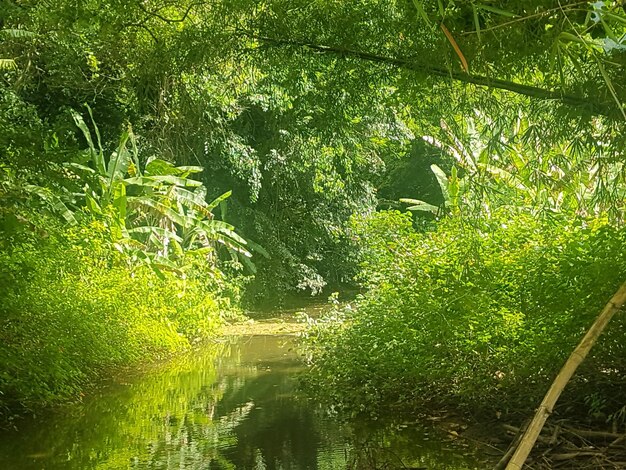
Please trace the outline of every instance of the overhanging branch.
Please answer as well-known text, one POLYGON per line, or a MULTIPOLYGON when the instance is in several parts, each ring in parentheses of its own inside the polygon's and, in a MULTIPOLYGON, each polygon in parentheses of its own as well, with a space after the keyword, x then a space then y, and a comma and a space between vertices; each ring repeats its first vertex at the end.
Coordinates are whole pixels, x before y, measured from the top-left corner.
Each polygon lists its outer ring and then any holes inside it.
POLYGON ((460 72, 451 71, 443 68, 416 63, 406 59, 383 56, 361 51, 331 46, 309 43, 292 39, 276 38, 244 33, 248 38, 257 40, 266 44, 289 47, 296 47, 322 53, 355 58, 367 61, 390 65, 399 68, 413 71, 427 75, 448 78, 461 82, 474 84, 480 86, 504 90, 542 100, 553 100, 563 104, 584 109, 593 114, 603 115, 613 118, 620 115, 618 111, 614 106, 596 102, 586 97, 581 97, 560 92, 500 79, 460 72))

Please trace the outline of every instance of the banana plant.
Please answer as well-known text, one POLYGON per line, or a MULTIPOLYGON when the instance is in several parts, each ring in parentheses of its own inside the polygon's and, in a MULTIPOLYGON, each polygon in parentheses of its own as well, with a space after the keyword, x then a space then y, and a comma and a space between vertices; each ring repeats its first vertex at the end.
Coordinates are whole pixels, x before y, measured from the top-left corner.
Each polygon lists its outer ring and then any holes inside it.
POLYGON ((438 217, 443 216, 446 212, 457 213, 459 210, 459 201, 466 188, 466 178, 458 178, 458 173, 455 166, 452 167, 449 178, 439 166, 432 164, 431 168, 437 180, 444 200, 443 207, 433 205, 421 200, 406 198, 401 198, 400 202, 411 204, 407 209, 413 211, 422 211, 429 212, 438 217))
MULTIPOLYGON (((81 156, 81 160, 66 165, 85 182, 84 191, 80 196, 84 203, 83 209, 96 216, 108 215, 110 219, 112 238, 118 250, 129 253, 132 259, 149 264, 159 275, 163 269, 180 273, 185 253, 194 251, 206 254, 208 261, 216 262, 217 246, 222 245, 242 259, 246 265, 251 266, 249 243, 238 234, 233 226, 215 217, 213 211, 231 195, 230 190, 207 203, 206 199, 207 191, 203 183, 190 177, 204 170, 198 166, 178 166, 157 157, 149 158, 142 170, 139 160, 135 136, 130 127, 124 131, 114 152, 107 158, 103 150, 99 131, 90 108, 87 107, 95 135, 95 141, 89 128, 80 114, 73 111, 74 121, 84 136, 88 146, 81 156)), ((264 254, 264 250, 255 244, 257 253, 264 254)))

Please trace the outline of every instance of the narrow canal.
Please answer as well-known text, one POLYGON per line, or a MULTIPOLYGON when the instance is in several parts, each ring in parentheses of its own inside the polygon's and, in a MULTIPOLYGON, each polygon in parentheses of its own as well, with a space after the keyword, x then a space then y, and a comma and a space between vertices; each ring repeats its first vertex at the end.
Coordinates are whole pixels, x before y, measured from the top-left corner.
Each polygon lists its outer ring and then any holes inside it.
POLYGON ((464 448, 442 435, 414 423, 374 428, 352 424, 341 424, 312 401, 297 394, 297 376, 304 369, 295 350, 296 337, 287 334, 257 335, 245 331, 237 336, 229 336, 214 344, 208 344, 191 354, 104 384, 79 403, 66 406, 20 422, 17 430, 0 433, 0 469, 123 469, 130 468, 181 469, 399 469, 405 468, 467 470, 483 468, 464 448))

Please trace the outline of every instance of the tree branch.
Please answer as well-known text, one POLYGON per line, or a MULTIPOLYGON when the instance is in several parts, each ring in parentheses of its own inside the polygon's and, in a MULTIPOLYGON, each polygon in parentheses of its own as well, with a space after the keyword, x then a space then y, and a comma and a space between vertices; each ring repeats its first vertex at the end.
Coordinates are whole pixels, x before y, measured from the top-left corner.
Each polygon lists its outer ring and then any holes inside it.
POLYGON ((619 111, 611 104, 597 102, 587 97, 582 97, 514 82, 485 76, 453 71, 444 68, 416 63, 406 59, 383 56, 367 52, 331 46, 317 44, 291 39, 267 37, 248 33, 242 33, 247 37, 270 45, 308 49, 316 52, 360 59, 366 61, 384 64, 403 69, 410 70, 427 75, 448 78, 465 83, 469 83, 484 87, 504 90, 542 100, 553 100, 569 106, 582 108, 593 114, 602 115, 613 118, 619 117, 619 111))
POLYGON ((139 2, 137 5, 143 12, 149 15, 157 18, 167 23, 175 23, 184 22, 194 7, 202 5, 206 2, 199 2, 197 3, 193 3, 188 6, 182 17, 178 18, 168 18, 161 15, 156 11, 150 11, 143 5, 139 2))

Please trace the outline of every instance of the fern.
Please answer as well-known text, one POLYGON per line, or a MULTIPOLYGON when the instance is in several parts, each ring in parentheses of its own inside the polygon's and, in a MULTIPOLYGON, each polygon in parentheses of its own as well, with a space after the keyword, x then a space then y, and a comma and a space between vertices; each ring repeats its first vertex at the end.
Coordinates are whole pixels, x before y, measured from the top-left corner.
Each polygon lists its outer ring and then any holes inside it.
POLYGON ((14 59, 12 59, 0 58, 0 71, 9 70, 13 70, 17 69, 17 65, 14 59))
POLYGON ((37 36, 37 34, 33 32, 21 29, 0 29, 0 35, 11 38, 33 38, 37 36))

